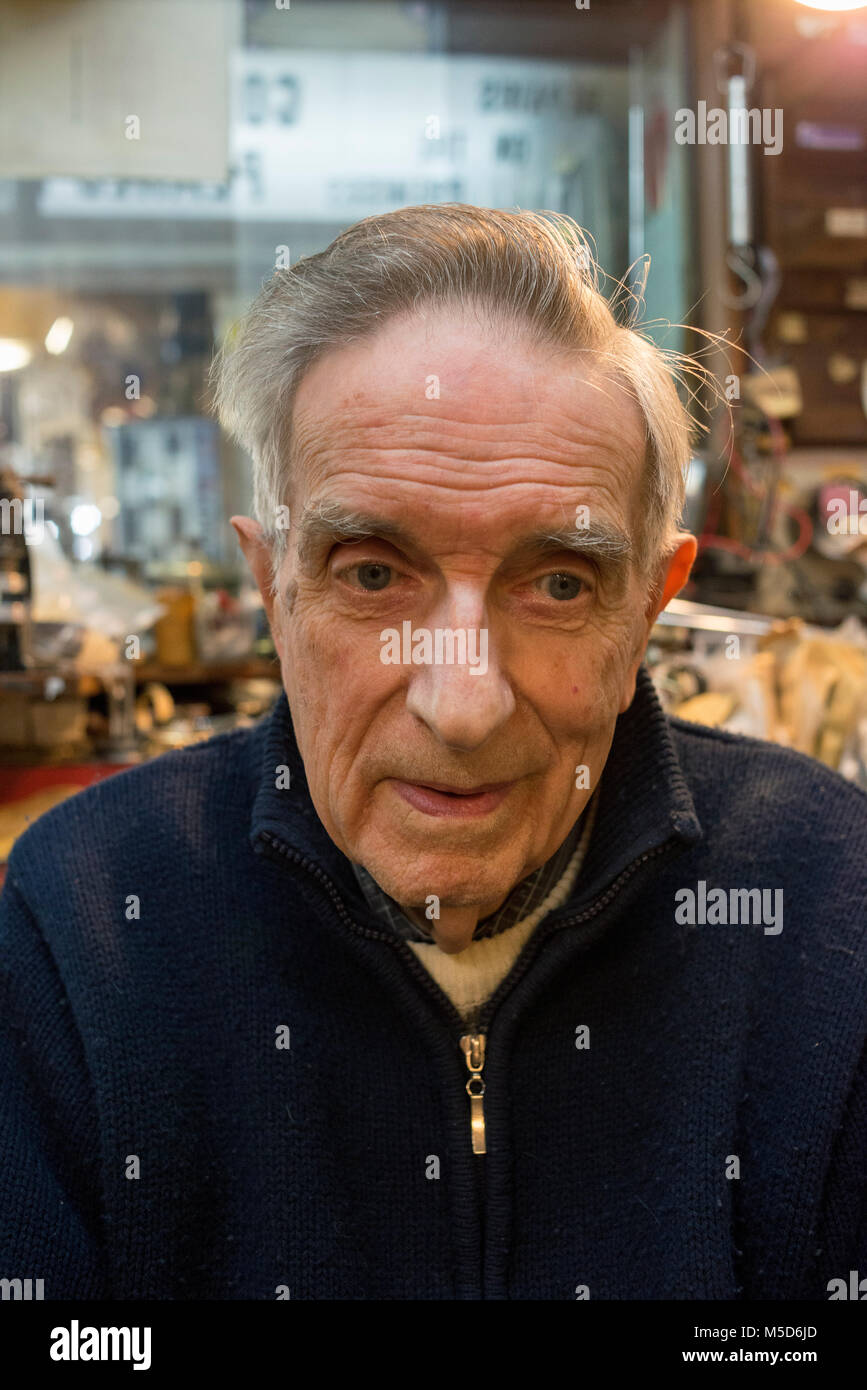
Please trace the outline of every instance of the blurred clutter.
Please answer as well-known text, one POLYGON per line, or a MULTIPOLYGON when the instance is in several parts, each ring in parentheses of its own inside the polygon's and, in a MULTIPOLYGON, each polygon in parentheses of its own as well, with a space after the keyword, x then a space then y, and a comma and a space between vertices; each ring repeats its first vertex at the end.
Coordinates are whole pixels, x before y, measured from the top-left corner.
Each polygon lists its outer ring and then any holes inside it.
POLYGON ((778 743, 816 758, 867 789, 867 629, 852 617, 831 633, 811 627, 799 619, 744 621, 738 614, 687 611, 698 606, 682 604, 683 612, 665 615, 677 626, 658 625, 647 653, 648 664, 666 711, 679 718, 778 743), (704 626, 715 619, 719 627, 704 626))
MULTIPOLYGON (((667 711, 680 718, 787 744, 867 786, 867 160, 867 30, 863 13, 820 13, 792 0, 611 0, 592 9, 539 0, 530 7, 475 0, 431 6, 384 3, 293 5, 290 25, 270 0, 209 6, 212 50, 184 55, 198 75, 192 87, 158 89, 146 142, 118 141, 95 93, 88 123, 49 113, 44 71, 75 71, 91 6, 54 6, 39 40, 52 50, 47 69, 21 23, 8 28, 7 70, 22 73, 15 119, 29 133, 26 149, 0 149, 0 795, 0 858, 16 832, 55 800, 128 765, 257 719, 280 691, 280 675, 260 596, 247 573, 227 517, 252 511, 250 460, 219 434, 206 383, 211 356, 267 275, 321 250, 359 218, 412 203, 453 201, 567 213, 590 234, 603 271, 660 344, 700 355, 717 390, 682 381, 697 422, 684 522, 699 543, 691 579, 654 628, 646 656, 667 711), (785 113, 775 148, 676 139, 677 119, 697 103, 734 113, 785 113), (157 120, 170 98, 179 103, 172 121, 157 120)), ((112 91, 141 90, 135 34, 173 71, 179 47, 169 7, 156 32, 147 7, 128 6, 111 49, 112 91)), ((91 26, 85 48, 99 56, 105 36, 91 26)))

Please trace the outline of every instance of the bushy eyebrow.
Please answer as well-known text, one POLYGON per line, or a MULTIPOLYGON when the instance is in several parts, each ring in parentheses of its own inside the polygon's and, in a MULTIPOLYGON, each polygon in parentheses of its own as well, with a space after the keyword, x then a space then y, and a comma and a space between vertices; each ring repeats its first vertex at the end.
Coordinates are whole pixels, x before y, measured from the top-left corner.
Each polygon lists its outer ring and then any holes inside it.
POLYGON ((581 557, 594 559, 615 569, 626 569, 634 557, 634 545, 629 535, 613 524, 601 519, 589 522, 586 527, 569 527, 554 531, 540 531, 521 538, 512 555, 545 554, 560 550, 567 550, 581 557))
MULTIPOLYGON (((596 519, 581 527, 565 527, 559 530, 540 529, 521 537, 507 558, 507 563, 514 564, 564 550, 588 560, 613 579, 625 577, 634 558, 635 550, 631 538, 618 527, 603 519, 596 519)), ((335 502, 323 502, 306 508, 298 525, 297 553, 302 568, 309 564, 318 545, 325 542, 356 541, 379 538, 395 541, 412 554, 421 554, 421 547, 417 539, 398 523, 390 519, 351 510, 335 502)))
POLYGON ((414 552, 419 548, 413 537, 397 523, 389 519, 348 509, 337 502, 324 502, 313 504, 305 509, 298 524, 297 551, 299 562, 303 568, 309 564, 317 547, 324 542, 357 541, 379 537, 395 540, 414 552))

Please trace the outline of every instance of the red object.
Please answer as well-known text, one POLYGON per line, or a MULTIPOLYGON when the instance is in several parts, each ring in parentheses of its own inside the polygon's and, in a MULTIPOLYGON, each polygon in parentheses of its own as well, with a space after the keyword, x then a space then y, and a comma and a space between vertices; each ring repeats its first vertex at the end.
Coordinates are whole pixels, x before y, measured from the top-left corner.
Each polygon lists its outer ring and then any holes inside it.
MULTIPOLYGON (((34 793, 53 786, 74 784, 83 789, 123 770, 131 764, 90 763, 28 767, 0 767, 0 804, 6 805, 23 800, 34 793)), ((4 862, 0 866, 0 887, 5 879, 6 866, 4 862)))
POLYGON ((31 767, 0 767, 0 804, 7 804, 50 786, 75 784, 83 788, 125 769, 131 764, 91 763, 87 764, 66 764, 31 767))

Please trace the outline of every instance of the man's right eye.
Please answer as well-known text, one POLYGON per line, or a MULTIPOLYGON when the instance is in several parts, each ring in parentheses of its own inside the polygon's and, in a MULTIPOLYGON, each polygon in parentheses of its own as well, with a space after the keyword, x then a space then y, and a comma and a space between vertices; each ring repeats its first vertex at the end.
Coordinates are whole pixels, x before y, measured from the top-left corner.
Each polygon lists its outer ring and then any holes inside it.
POLYGON ((357 575, 360 586, 368 592, 377 592, 387 587, 392 575, 390 567, 378 562, 366 562, 355 566, 350 570, 346 571, 347 574, 353 573, 357 575))

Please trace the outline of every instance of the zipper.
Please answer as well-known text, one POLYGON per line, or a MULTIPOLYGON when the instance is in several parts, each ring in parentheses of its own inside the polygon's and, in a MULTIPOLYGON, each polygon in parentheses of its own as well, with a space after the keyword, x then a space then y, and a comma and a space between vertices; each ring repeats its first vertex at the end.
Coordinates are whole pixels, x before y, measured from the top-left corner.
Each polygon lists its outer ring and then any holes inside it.
MULTIPOLYGON (((486 1084, 482 1074, 487 1056, 487 1029, 504 995, 512 990, 534 962, 544 941, 555 932, 584 922, 595 916, 617 896, 623 884, 647 862, 670 850, 676 842, 671 838, 632 862, 607 889, 582 912, 535 932, 519 960, 484 1006, 475 1025, 477 1031, 460 1034, 459 1041, 470 1075, 465 1087, 470 1100, 470 1135, 473 1154, 483 1155, 487 1152, 484 1101, 486 1084)), ((268 850, 294 862, 308 871, 327 893, 342 919, 352 930, 369 938, 381 940, 400 950, 411 972, 429 994, 465 1028, 466 1023, 426 969, 402 940, 394 935, 367 927, 353 919, 333 881, 321 868, 308 858, 285 844, 269 831, 262 831, 259 836, 268 850)))
POLYGON ((472 1149, 474 1154, 484 1155, 486 1151, 484 1104, 485 1082, 482 1075, 485 1060, 486 1038, 485 1033, 472 1033, 461 1037, 460 1044, 465 1056, 470 1076, 466 1084, 466 1090, 470 1100, 470 1122, 472 1149))
POLYGON ((648 861, 670 850, 674 842, 670 840, 642 855, 624 870, 606 891, 583 911, 534 934, 528 949, 524 950, 518 963, 507 975, 482 1009, 475 1023, 477 1031, 461 1036, 460 1043, 471 1076, 465 1086, 470 1099, 470 1128, 473 1154, 486 1154, 486 1135, 484 1105, 486 1085, 482 1073, 487 1057, 487 1030, 502 998, 506 993, 510 992, 533 964, 544 941, 556 931, 579 924, 595 916, 617 896, 624 883, 648 861))

